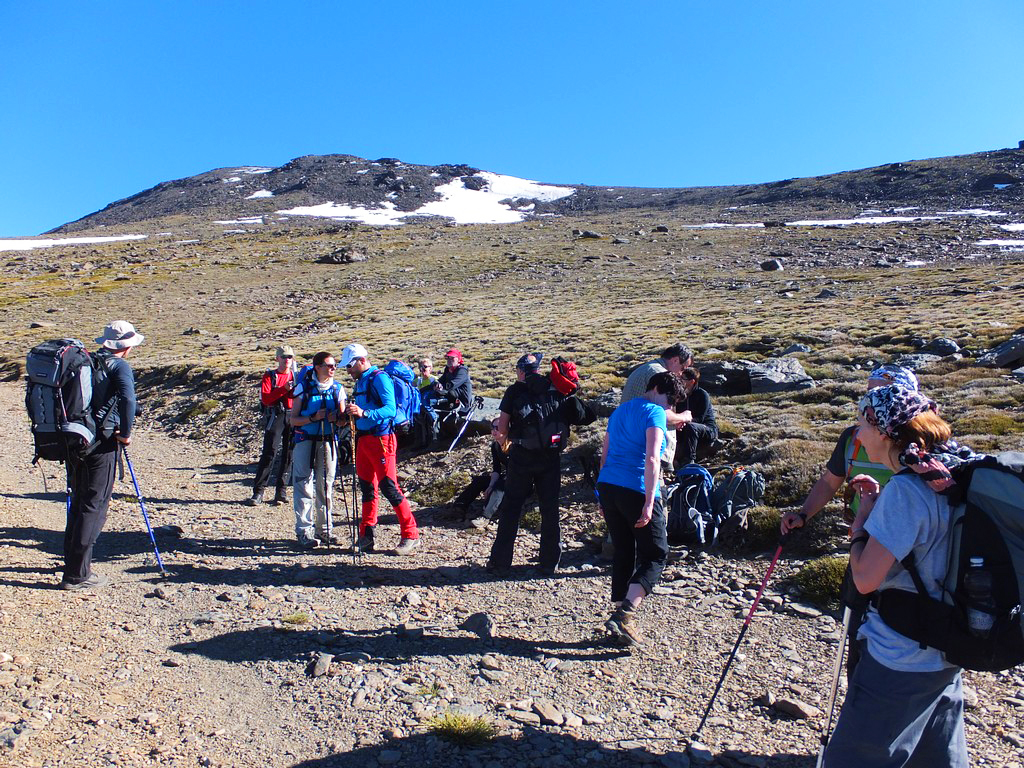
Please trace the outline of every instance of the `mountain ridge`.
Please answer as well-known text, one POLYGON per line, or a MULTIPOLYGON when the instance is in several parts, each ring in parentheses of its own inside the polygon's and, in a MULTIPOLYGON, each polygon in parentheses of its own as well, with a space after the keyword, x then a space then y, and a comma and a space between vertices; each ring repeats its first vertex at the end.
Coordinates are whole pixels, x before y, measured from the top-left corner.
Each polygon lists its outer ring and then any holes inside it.
POLYGON ((386 157, 370 160, 346 154, 300 156, 279 167, 241 166, 218 168, 187 177, 160 183, 51 230, 46 234, 63 234, 101 227, 119 226, 175 215, 218 217, 259 216, 305 209, 316 211, 331 202, 335 208, 323 209, 322 218, 358 220, 358 213, 386 213, 386 223, 401 223, 401 217, 434 215, 446 218, 445 201, 464 191, 489 192, 496 209, 509 221, 540 215, 569 216, 648 208, 658 210, 692 207, 732 208, 755 205, 786 206, 816 204, 824 208, 871 204, 993 205, 1024 202, 1024 149, 1017 148, 887 164, 837 173, 754 184, 670 188, 574 185, 533 182, 491 173, 466 164, 417 165, 386 157), (492 190, 496 179, 521 182, 507 198, 492 190), (564 195, 549 191, 559 189, 572 190, 564 195))

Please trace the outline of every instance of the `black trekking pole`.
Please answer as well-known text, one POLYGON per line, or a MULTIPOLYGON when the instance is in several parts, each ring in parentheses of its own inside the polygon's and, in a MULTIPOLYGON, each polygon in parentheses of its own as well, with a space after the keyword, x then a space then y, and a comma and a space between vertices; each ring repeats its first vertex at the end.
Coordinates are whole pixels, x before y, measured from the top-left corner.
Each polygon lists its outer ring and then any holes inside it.
POLYGON ((446 454, 450 454, 459 440, 465 432, 472 417, 478 409, 483 407, 483 397, 477 396, 474 400, 469 411, 467 413, 462 427, 451 444, 446 454))
POLYGON ((711 711, 718 694, 725 680, 748 628, 772 573, 780 556, 788 534, 782 536, 779 540, 777 548, 751 607, 742 626, 740 633, 733 647, 706 709, 696 730, 692 735, 692 741, 699 741, 700 734, 711 711))
MULTIPOLYGON (((353 564, 355 563, 355 555, 356 543, 354 509, 350 507, 346 485, 346 481, 342 478, 339 484, 341 492, 341 498, 345 515, 346 523, 350 533, 352 550, 353 564)), ((337 441, 338 447, 336 477, 340 474, 340 452, 342 443, 340 435, 337 441)))
POLYGON ((154 551, 161 577, 166 578, 168 574, 164 568, 153 530, 151 526, 150 522, 134 469, 126 447, 122 443, 122 449, 130 474, 139 503, 142 514, 154 551))
POLYGON ((851 618, 851 610, 849 606, 844 606, 843 621, 838 650, 834 666, 828 708, 829 714, 828 721, 820 738, 820 748, 815 768, 822 768, 825 750, 830 739, 837 695, 838 685, 848 637, 851 618))

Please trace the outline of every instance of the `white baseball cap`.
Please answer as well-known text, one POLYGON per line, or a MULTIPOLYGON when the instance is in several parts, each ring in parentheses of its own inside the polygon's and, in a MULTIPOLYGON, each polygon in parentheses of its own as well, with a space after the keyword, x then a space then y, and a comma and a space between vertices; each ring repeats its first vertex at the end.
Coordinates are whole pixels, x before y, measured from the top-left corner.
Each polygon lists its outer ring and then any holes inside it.
POLYGON ((368 353, 364 346, 357 343, 352 343, 345 347, 342 353, 340 365, 347 368, 355 358, 360 358, 368 359, 368 353))

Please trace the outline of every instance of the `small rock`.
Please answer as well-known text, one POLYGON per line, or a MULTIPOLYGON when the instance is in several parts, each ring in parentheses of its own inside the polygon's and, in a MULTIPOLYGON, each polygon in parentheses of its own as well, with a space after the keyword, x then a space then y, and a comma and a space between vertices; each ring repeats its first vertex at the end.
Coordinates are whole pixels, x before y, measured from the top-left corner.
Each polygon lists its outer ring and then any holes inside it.
POLYGON ((603 236, 601 234, 595 231, 588 230, 584 230, 579 232, 578 237, 582 239, 599 239, 603 236))
POLYGON ((817 708, 811 705, 797 699, 780 698, 776 701, 774 706, 775 710, 789 715, 798 719, 807 719, 818 716, 821 712, 817 708))
POLYGON ((317 678, 326 675, 334 658, 333 654, 321 652, 311 664, 309 671, 310 677, 317 678))
POLYGON ((688 746, 688 753, 691 761, 699 764, 708 765, 714 762, 715 757, 709 748, 700 742, 694 741, 688 746))
POLYGON ((475 634, 482 639, 490 639, 494 637, 495 624, 494 620, 486 612, 479 612, 471 615, 459 624, 459 628, 466 630, 475 634))
POLYGON ((525 725, 529 725, 536 726, 541 724, 541 720, 540 716, 532 712, 528 712, 517 710, 511 710, 506 714, 510 719, 525 725))
POLYGON ((976 709, 979 703, 979 699, 977 691, 973 687, 966 685, 962 685, 962 693, 965 709, 976 709))
POLYGON ((823 289, 814 297, 818 299, 836 298, 838 294, 833 291, 829 289, 823 289))
POLYGON ((154 725, 159 721, 160 717, 158 713, 154 712, 144 712, 137 716, 136 722, 146 725, 154 725))
POLYGON ((403 623, 398 626, 397 631, 397 636, 402 639, 409 640, 420 640, 425 636, 425 631, 423 627, 413 626, 407 623, 403 623))
POLYGON ((382 750, 377 756, 377 760, 382 765, 395 765, 401 761, 402 757, 402 752, 399 750, 382 750))
POLYGON ((551 702, 546 700, 540 700, 533 703, 533 710, 540 716, 542 723, 551 725, 561 726, 565 720, 563 713, 551 702))
POLYGON ((422 605, 422 599, 418 592, 413 590, 406 593, 403 597, 403 601, 408 605, 416 607, 422 605))
POLYGON ((658 225, 652 228, 652 232, 657 233, 667 233, 670 231, 667 225, 658 225))
POLYGON ((482 669, 497 670, 501 670, 502 668, 498 658, 491 654, 487 654, 481 658, 479 665, 482 669))
POLYGON ((760 268, 764 271, 783 271, 784 267, 783 262, 779 259, 769 259, 760 263, 760 268))
POLYGON ((958 343, 952 339, 940 337, 932 340, 921 348, 922 352, 941 356, 945 356, 959 353, 961 349, 958 343))

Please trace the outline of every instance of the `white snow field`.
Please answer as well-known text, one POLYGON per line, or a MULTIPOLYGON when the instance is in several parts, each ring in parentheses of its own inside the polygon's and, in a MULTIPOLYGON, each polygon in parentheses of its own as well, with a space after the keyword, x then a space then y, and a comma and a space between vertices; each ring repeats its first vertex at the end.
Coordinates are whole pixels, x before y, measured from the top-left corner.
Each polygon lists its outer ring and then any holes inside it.
POLYGON ((149 235, 125 235, 121 236, 87 237, 54 239, 0 239, 0 251, 19 251, 60 246, 93 244, 122 241, 146 239, 149 235))
POLYGON ((548 202, 572 195, 576 188, 547 185, 515 177, 480 171, 478 175, 488 183, 481 191, 468 189, 460 178, 436 187, 436 192, 442 196, 441 200, 429 202, 412 212, 397 210, 392 203, 386 202, 375 208, 335 204, 331 202, 313 206, 302 206, 277 212, 291 216, 314 216, 358 221, 374 225, 401 225, 404 219, 412 217, 435 216, 449 218, 460 224, 483 223, 507 223, 523 221, 531 207, 526 204, 517 209, 500 201, 521 198, 548 202))

